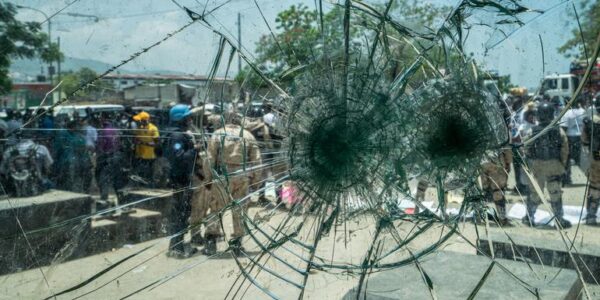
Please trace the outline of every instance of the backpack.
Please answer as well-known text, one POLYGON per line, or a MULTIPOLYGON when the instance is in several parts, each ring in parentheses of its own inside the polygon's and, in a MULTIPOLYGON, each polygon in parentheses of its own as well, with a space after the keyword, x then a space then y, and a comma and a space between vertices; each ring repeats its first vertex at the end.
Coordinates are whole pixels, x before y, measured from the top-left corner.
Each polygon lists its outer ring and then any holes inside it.
MULTIPOLYGON (((562 141, 559 128, 553 128, 548 131, 534 140, 532 144, 529 147, 529 158, 533 159, 542 160, 561 160, 561 151, 562 141)), ((532 136, 535 136, 545 128, 544 126, 535 126, 532 131, 532 136)))
POLYGON ((37 147, 32 147, 23 154, 22 155, 14 145, 9 151, 10 154, 8 158, 8 177, 14 191, 14 197, 29 197, 38 195, 43 192, 42 185, 42 174, 37 161, 37 147))

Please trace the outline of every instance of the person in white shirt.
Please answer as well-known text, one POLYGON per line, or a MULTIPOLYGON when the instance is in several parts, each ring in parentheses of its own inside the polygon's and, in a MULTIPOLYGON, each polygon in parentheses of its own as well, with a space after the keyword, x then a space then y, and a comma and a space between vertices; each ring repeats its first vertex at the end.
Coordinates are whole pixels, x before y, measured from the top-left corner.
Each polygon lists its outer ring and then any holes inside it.
POLYGON ((88 119, 84 119, 84 127, 83 125, 84 134, 86 145, 86 147, 89 151, 94 152, 98 138, 98 133, 96 128, 91 124, 90 125, 91 118, 86 118, 88 119))
POLYGON ((586 112, 581 106, 580 101, 575 101, 572 107, 565 113, 560 122, 560 126, 564 128, 568 139, 569 149, 569 158, 567 162, 566 172, 563 178, 563 184, 572 184, 571 173, 571 160, 573 160, 576 165, 580 165, 581 153, 581 135, 583 128, 583 120, 585 117, 586 112))
POLYGON ((265 113, 263 116, 263 122, 269 126, 269 127, 273 127, 276 125, 277 121, 277 117, 272 111, 271 105, 267 104, 265 106, 264 104, 263 110, 265 113))
POLYGON ((519 125, 517 134, 521 137, 521 141, 523 141, 530 137, 532 130, 537 124, 537 122, 535 118, 535 114, 536 114, 535 110, 530 110, 526 111, 523 117, 523 122, 519 125))
MULTIPOLYGON (((523 196, 527 195, 529 191, 527 178, 523 171, 522 164, 524 160, 524 152, 522 148, 519 148, 518 152, 518 156, 513 158, 513 165, 515 172, 515 177, 516 187, 519 193, 523 196)), ((535 118, 536 111, 532 109, 528 109, 523 115, 523 120, 517 129, 516 135, 519 142, 514 145, 521 146, 523 141, 531 137, 533 127, 537 125, 535 118)))

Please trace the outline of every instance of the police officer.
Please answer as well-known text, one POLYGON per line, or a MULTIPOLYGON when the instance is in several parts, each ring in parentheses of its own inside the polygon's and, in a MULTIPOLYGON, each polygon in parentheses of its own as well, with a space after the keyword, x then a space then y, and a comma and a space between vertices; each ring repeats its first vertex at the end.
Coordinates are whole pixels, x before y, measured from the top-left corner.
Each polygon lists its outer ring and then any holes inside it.
MULTIPOLYGON (((589 183, 587 201, 587 206, 586 225, 595 225, 597 224, 596 220, 599 202, 600 202, 600 117, 598 114, 594 114, 591 118, 587 116, 584 120, 584 129, 581 135, 581 140, 582 144, 590 149, 591 161, 590 167, 588 171, 588 177, 589 183)), ((600 111, 600 106, 595 106, 599 113, 600 111)))
POLYGON ((197 148, 194 141, 193 135, 188 132, 192 122, 191 111, 188 105, 178 104, 169 109, 169 117, 171 125, 167 139, 165 152, 170 165, 169 177, 171 186, 173 189, 173 202, 171 208, 171 220, 169 228, 169 234, 173 236, 170 241, 168 256, 179 258, 185 258, 194 254, 196 249, 183 244, 183 235, 188 224, 187 223, 191 213, 191 199, 194 191, 192 186, 195 169, 195 160, 197 156, 197 148))
POLYGON ((510 171, 513 158, 511 149, 503 149, 497 152, 487 161, 482 164, 482 168, 481 179, 483 191, 488 199, 494 202, 496 209, 496 217, 497 221, 500 226, 512 226, 506 214, 506 206, 507 202, 503 190, 507 187, 508 175, 510 171))
MULTIPOLYGON (((261 154, 256 140, 252 134, 239 125, 230 123, 212 133, 208 146, 209 163, 213 170, 213 172, 221 178, 214 178, 210 174, 213 184, 209 207, 212 214, 219 213, 233 201, 239 201, 249 193, 249 185, 253 184, 260 179, 260 171, 251 171, 252 167, 261 164, 261 154)), ((245 233, 243 225, 242 215, 246 213, 246 205, 242 203, 233 206, 231 210, 233 222, 233 235, 229 244, 236 256, 243 255, 244 250, 241 244, 241 239, 245 233)), ((204 255, 213 255, 216 251, 216 239, 222 235, 219 222, 208 222, 206 230, 204 255)), ((233 123, 239 123, 234 120, 229 120, 233 123)))
MULTIPOLYGON (((563 218, 561 179, 567 165, 568 153, 568 142, 567 137, 562 128, 557 126, 551 128, 546 132, 538 137, 526 146, 526 155, 529 167, 532 171, 536 181, 542 190, 546 187, 549 193, 551 205, 556 221, 560 224, 562 228, 567 228, 571 226, 570 222, 563 218)), ((532 137, 535 137, 550 124, 554 117, 555 113, 555 108, 552 103, 545 101, 538 106, 538 118, 539 124, 532 129, 532 137)), ((532 182, 530 185, 531 192, 526 201, 527 207, 527 215, 521 220, 525 225, 534 226, 535 222, 534 217, 537 207, 541 202, 540 196, 533 188, 532 182)))

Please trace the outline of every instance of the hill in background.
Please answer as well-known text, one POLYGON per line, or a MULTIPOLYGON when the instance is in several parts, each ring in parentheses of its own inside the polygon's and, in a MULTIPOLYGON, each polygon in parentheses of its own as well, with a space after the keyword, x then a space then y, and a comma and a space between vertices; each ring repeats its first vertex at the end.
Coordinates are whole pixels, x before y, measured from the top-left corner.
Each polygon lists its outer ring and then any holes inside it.
MULTIPOLYGON (((14 59, 11 65, 10 72, 14 82, 25 81, 35 81, 37 75, 40 75, 41 69, 43 67, 45 76, 47 73, 47 65, 43 63, 38 59, 14 59)), ((61 64, 61 72, 76 71, 84 67, 90 68, 91 69, 98 73, 102 73, 114 66, 113 65, 100 61, 89 59, 83 59, 71 57, 65 57, 65 59, 61 64)), ((123 73, 148 74, 182 75, 185 73, 167 70, 146 70, 136 71, 124 69, 119 69, 118 72, 123 73)))

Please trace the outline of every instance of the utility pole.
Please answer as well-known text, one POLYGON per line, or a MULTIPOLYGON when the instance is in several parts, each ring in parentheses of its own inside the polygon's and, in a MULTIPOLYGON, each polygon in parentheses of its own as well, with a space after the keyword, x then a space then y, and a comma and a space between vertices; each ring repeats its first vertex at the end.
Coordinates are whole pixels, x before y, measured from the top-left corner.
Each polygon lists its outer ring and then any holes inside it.
MULTIPOLYGON (((59 58, 57 61, 57 82, 60 83, 61 79, 61 63, 59 58)), ((59 101, 61 100, 62 92, 62 85, 60 85, 58 90, 59 92, 59 101)), ((57 43, 58 51, 60 54, 60 37, 57 37, 57 43)))
MULTIPOLYGON (((47 15, 41 11, 38 12, 42 13, 45 16, 48 24, 48 50, 52 49, 51 48, 52 39, 51 34, 51 22, 47 15)), ((52 75, 53 77, 54 69, 53 63, 54 62, 50 61, 48 67, 48 80, 50 81, 50 85, 53 85, 53 80, 52 75)))
POLYGON ((240 53, 242 46, 241 27, 241 13, 238 13, 238 19, 237 23, 238 27, 238 75, 241 71, 241 66, 242 62, 241 61, 242 59, 240 53))

